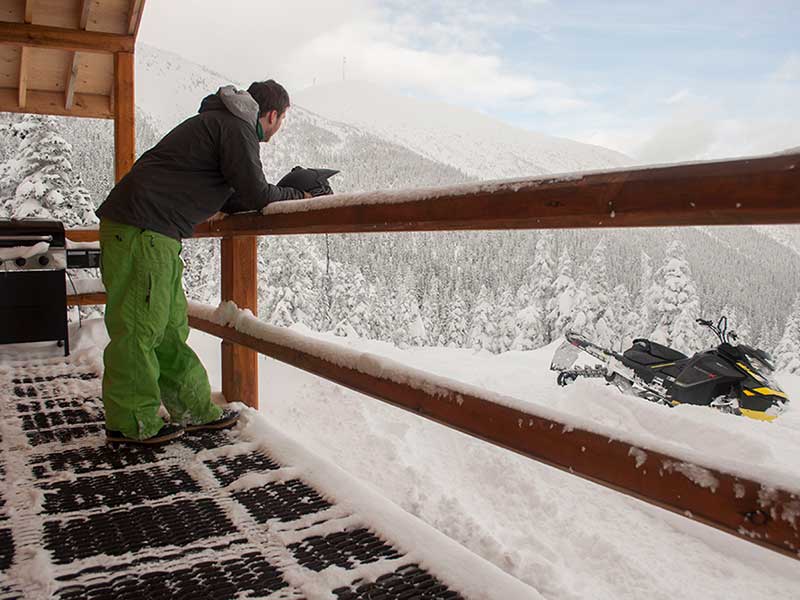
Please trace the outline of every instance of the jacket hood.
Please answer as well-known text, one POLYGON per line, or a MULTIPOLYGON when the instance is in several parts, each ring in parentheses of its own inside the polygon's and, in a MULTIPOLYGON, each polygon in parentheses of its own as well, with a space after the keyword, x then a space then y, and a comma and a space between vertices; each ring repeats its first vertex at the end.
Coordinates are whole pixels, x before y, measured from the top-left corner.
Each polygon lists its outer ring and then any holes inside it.
POLYGON ((210 110, 226 110, 238 118, 253 126, 257 123, 259 112, 259 108, 258 104, 247 91, 242 90, 238 90, 232 85, 220 87, 216 94, 209 95, 202 101, 199 112, 204 112, 210 110))

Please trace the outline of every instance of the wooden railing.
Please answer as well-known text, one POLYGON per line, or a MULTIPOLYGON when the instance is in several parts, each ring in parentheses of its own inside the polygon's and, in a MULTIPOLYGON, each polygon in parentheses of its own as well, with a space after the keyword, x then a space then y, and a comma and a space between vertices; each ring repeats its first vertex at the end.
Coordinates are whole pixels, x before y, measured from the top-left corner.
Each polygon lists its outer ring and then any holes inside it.
MULTIPOLYGON (((279 203, 263 214, 238 215, 198 227, 197 237, 222 237, 222 297, 257 314, 256 235, 347 232, 707 225, 800 223, 800 153, 749 159, 469 185, 446 189, 352 195, 279 203)), ((798 559, 800 550, 800 492, 784 490, 770 481, 759 481, 642 447, 645 457, 622 440, 491 401, 463 390, 409 385, 380 375, 337 364, 308 350, 256 337, 193 315, 191 325, 222 339, 223 391, 227 398, 258 406, 257 352, 264 354, 458 430, 715 527, 736 536, 798 559), (692 469, 703 469, 705 485, 693 482, 692 469)), ((97 239, 96 231, 68 232, 76 242, 97 239)))

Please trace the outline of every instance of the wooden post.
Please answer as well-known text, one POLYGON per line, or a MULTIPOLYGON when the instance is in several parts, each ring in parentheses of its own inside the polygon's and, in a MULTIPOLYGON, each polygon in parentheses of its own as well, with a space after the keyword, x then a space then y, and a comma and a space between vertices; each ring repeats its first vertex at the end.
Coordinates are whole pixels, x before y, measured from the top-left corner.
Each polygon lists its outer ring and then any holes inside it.
MULTIPOLYGON (((252 236, 222 238, 221 245, 222 301, 234 301, 239 308, 249 309, 257 316, 257 237, 252 236)), ((258 405, 258 375, 257 352, 228 341, 222 341, 221 348, 222 372, 222 391, 227 401, 238 401, 257 409, 258 405)))
POLYGON ((115 164, 115 176, 117 182, 131 169, 135 161, 135 114, 134 91, 134 54, 130 52, 117 52, 115 56, 114 98, 115 164))

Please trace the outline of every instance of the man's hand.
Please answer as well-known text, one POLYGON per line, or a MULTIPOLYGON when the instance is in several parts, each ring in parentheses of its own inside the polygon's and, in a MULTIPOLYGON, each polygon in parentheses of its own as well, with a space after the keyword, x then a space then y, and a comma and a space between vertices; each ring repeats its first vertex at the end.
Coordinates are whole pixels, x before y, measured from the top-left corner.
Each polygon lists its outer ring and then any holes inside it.
POLYGON ((218 212, 213 215, 207 219, 207 222, 212 222, 221 220, 229 216, 225 213, 221 212, 218 212))

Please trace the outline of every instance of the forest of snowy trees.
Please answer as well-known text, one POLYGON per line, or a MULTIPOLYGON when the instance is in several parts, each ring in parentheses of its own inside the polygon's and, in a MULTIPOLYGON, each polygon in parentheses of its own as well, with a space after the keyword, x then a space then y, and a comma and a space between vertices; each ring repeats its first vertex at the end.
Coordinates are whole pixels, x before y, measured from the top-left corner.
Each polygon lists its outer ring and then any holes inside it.
MULTIPOLYGON (((773 351, 781 369, 800 373, 800 300, 794 297, 800 286, 800 258, 753 228, 717 228, 712 234, 698 227, 681 230, 583 231, 342 235, 261 237, 259 317, 281 327, 300 323, 314 330, 379 339, 399 345, 432 345, 475 348, 495 353, 538 348, 559 338, 568 330, 580 331, 601 344, 621 350, 635 337, 647 336, 683 351, 696 351, 714 342, 693 321, 726 314, 743 341, 773 351)), ((76 121, 39 116, 7 117, 0 124, 3 140, 0 168, 0 217, 53 217, 73 226, 97 223, 93 211, 111 184, 109 123, 91 121, 79 128, 76 121)), ((346 162, 322 147, 326 165, 350 164, 351 171, 338 189, 398 188, 465 181, 464 175, 421 158, 414 159, 391 145, 370 139, 358 141, 365 154, 383 152, 390 176, 360 175, 353 151, 346 162), (392 171, 392 158, 404 168, 392 171)), ((219 245, 215 240, 194 240, 185 242, 186 286, 188 296, 207 303, 219 300, 219 245)), ((140 148, 150 146, 158 136, 142 117, 139 134, 140 148)), ((282 168, 267 151, 264 157, 268 176, 282 168)), ((282 146, 278 154, 291 164, 291 147, 282 146)), ((287 140, 299 137, 290 129, 287 140)))

